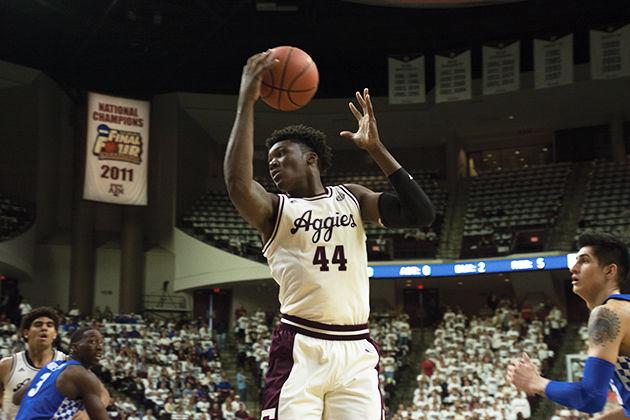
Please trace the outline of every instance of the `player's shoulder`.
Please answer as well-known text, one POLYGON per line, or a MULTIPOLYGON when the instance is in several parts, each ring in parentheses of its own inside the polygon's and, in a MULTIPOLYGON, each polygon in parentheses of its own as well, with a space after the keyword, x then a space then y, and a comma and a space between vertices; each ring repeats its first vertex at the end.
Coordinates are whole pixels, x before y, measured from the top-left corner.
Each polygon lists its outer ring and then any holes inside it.
POLYGON ((358 184, 354 184, 351 183, 347 184, 341 184, 339 187, 351 193, 360 203, 364 197, 375 194, 379 194, 369 188, 365 186, 358 184))
POLYGON ((606 326, 617 329, 618 328, 630 325, 630 302, 624 300, 610 299, 604 303, 594 308, 591 312, 589 319, 589 328, 596 326, 606 326))
POLYGON ((340 184, 339 186, 348 190, 355 195, 367 192, 373 192, 371 189, 363 185, 354 183, 343 183, 345 184, 340 184))
POLYGON ((609 311, 612 311, 616 313, 620 316, 630 317, 630 295, 619 295, 628 299, 620 299, 616 298, 612 299, 608 299, 605 303, 595 308, 591 313, 597 313, 609 311))
POLYGON ((12 354, 14 355, 7 356, 0 359, 0 381, 4 382, 11 371, 15 358, 16 354, 12 354))

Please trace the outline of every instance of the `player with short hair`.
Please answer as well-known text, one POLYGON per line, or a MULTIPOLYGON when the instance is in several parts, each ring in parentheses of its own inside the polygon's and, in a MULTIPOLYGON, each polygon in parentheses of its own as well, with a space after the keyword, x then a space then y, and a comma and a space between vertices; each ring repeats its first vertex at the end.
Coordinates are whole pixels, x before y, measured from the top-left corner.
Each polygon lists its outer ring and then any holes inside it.
POLYGON ((591 311, 588 324, 588 354, 582 380, 578 382, 563 382, 551 381, 541 376, 528 356, 524 353, 521 360, 513 362, 508 368, 507 377, 517 388, 530 394, 543 394, 553 401, 571 408, 590 413, 595 413, 602 410, 606 402, 610 384, 616 393, 622 407, 604 415, 599 419, 624 419, 630 416, 630 294, 620 294, 628 285, 629 258, 628 247, 619 239, 607 233, 586 233, 579 236, 577 259, 571 270, 573 291, 583 299, 591 311))
POLYGON ((260 233, 263 243, 263 253, 278 284, 282 318, 273 335, 262 401, 262 419, 324 418, 329 419, 380 419, 384 416, 378 382, 378 348, 369 336, 369 279, 363 222, 381 223, 388 227, 424 227, 434 220, 434 208, 424 192, 381 143, 368 89, 355 93, 361 112, 351 102, 350 109, 359 124, 356 132, 345 131, 339 134, 367 152, 389 179, 397 194, 375 192, 364 186, 351 184, 324 187, 320 175, 330 166, 331 154, 323 133, 303 125, 287 127, 274 132, 267 141, 269 172, 280 193, 267 192, 253 177, 254 106, 260 95, 261 74, 275 64, 268 51, 251 57, 243 69, 236 117, 227 147, 224 163, 224 175, 229 196, 242 217, 260 233))
POLYGON ((88 326, 79 328, 72 334, 70 342, 71 353, 69 359, 65 361, 53 361, 40 370, 30 383, 28 388, 24 387, 14 394, 13 403, 21 405, 15 420, 45 419, 60 418, 70 419, 84 407, 90 419, 100 420, 109 418, 101 399, 102 385, 96 376, 90 369, 97 364, 103 350, 103 338, 100 332, 94 327, 88 326))
POLYGON ((22 318, 19 333, 21 337, 26 343, 26 350, 4 358, 0 362, 0 379, 3 390, 2 403, 2 416, 3 420, 9 420, 14 418, 19 408, 12 403, 13 394, 32 379, 42 367, 54 360, 64 360, 67 356, 62 352, 52 347, 58 333, 59 316, 53 308, 47 307, 39 307, 32 310, 22 318))

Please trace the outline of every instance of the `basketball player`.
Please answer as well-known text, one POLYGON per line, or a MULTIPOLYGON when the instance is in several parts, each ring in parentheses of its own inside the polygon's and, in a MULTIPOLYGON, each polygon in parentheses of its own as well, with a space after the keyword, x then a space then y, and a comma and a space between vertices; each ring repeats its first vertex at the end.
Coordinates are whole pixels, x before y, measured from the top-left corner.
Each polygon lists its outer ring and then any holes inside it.
POLYGON ((21 405, 15 420, 64 418, 69 419, 84 406, 90 419, 100 420, 109 418, 101 399, 102 386, 98 378, 90 371, 91 367, 97 364, 102 353, 103 343, 103 337, 97 329, 88 326, 79 328, 72 334, 70 342, 71 353, 69 359, 65 361, 53 361, 40 370, 30 383, 28 388, 24 387, 14 394, 13 403, 21 405))
POLYGON ((542 377, 527 355, 523 354, 522 359, 514 362, 508 367, 507 378, 519 389, 529 394, 543 394, 555 402, 583 412, 594 413, 601 411, 606 403, 609 383, 615 392, 622 407, 600 417, 600 419, 624 419, 630 417, 630 294, 620 294, 621 290, 627 286, 629 266, 628 248, 623 242, 611 235, 603 233, 588 233, 580 236, 578 243, 579 249, 576 262, 571 269, 573 291, 583 299, 591 311, 588 324, 588 354, 581 382, 556 382, 542 377))
POLYGON ((67 357, 64 353, 53 348, 53 343, 57 336, 59 317, 54 309, 46 307, 38 307, 23 317, 20 328, 21 337, 26 343, 26 350, 0 360, 0 377, 3 390, 2 407, 2 419, 7 420, 13 419, 17 412, 18 407, 12 404, 13 394, 32 379, 42 367, 54 360, 63 360, 67 357))
POLYGON ((273 335, 262 401, 262 419, 384 419, 378 380, 378 349, 369 336, 369 283, 363 222, 381 223, 388 227, 417 227, 429 225, 434 219, 433 206, 421 188, 390 154, 380 141, 368 89, 356 94, 361 112, 351 103, 349 108, 358 121, 358 130, 353 133, 346 131, 339 134, 367 152, 390 180, 397 194, 374 192, 364 186, 353 184, 323 187, 320 174, 330 166, 331 153, 323 133, 306 126, 291 126, 274 132, 267 141, 269 172, 281 194, 269 193, 253 179, 254 104, 260 97, 261 73, 275 64, 267 52, 251 56, 243 70, 236 117, 227 147, 224 165, 225 179, 230 198, 243 218, 259 231, 264 244, 263 251, 279 289, 282 318, 273 335))

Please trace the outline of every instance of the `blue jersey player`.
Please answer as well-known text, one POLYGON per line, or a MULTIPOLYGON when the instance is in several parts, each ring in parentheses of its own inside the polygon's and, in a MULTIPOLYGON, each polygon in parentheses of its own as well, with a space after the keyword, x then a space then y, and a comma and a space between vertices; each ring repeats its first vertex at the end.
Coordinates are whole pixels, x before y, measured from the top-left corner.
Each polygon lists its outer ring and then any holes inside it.
POLYGON ((82 327, 73 333, 70 344, 71 352, 69 360, 65 361, 53 361, 40 370, 30 383, 28 387, 24 387, 14 394, 13 403, 21 405, 15 420, 56 419, 70 419, 84 407, 90 419, 100 420, 109 418, 100 398, 102 386, 98 378, 91 372, 90 368, 97 364, 102 352, 103 338, 99 331, 92 327, 82 327))
POLYGON ((508 368, 507 377, 517 388, 530 394, 544 394, 548 398, 558 403, 583 412, 592 413, 600 412, 606 404, 609 386, 616 393, 621 406, 597 418, 601 420, 625 419, 630 417, 630 294, 619 294, 628 280, 629 262, 628 247, 616 237, 603 233, 587 233, 580 236, 578 241, 579 249, 576 262, 571 269, 573 291, 583 299, 591 311, 588 324, 588 354, 581 382, 564 382, 552 381, 539 375, 536 368, 524 353, 522 359, 511 364, 508 368))

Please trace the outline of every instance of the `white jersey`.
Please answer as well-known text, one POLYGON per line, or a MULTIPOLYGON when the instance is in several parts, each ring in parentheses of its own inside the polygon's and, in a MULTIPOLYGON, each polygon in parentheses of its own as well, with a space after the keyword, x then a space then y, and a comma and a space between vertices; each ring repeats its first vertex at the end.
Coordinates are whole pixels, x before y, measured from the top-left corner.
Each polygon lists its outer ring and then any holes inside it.
POLYGON ((367 323, 369 315, 369 280, 367 266, 366 238, 357 199, 345 186, 326 187, 325 193, 309 198, 294 198, 279 193, 278 215, 272 235, 263 248, 263 255, 267 258, 273 277, 280 286, 279 297, 282 313, 325 324, 338 325, 354 325, 367 323))
MULTIPOLYGON (((15 406, 12 402, 13 394, 36 375, 39 369, 32 364, 28 358, 24 350, 13 355, 11 371, 3 385, 4 387, 2 407, 2 419, 6 420, 10 420, 14 419, 20 406, 15 406)), ((54 353, 52 360, 66 360, 66 354, 53 348, 54 353)))

